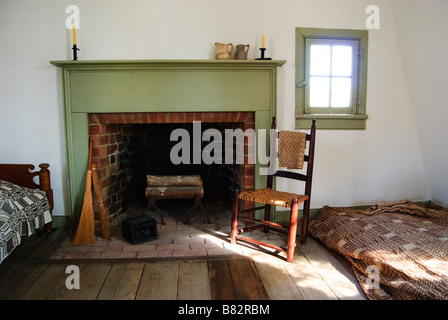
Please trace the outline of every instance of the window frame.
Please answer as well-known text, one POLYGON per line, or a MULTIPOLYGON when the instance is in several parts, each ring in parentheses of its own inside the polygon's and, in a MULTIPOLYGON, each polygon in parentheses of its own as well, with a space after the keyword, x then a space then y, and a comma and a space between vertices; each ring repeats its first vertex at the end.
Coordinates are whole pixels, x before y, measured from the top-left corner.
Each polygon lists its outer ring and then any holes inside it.
POLYGON ((296 30, 296 73, 295 77, 296 83, 295 87, 296 115, 296 129, 305 129, 310 127, 312 119, 317 119, 316 125, 318 129, 365 129, 367 116, 366 111, 367 69, 368 37, 368 30, 334 29, 302 28, 298 27, 296 30), (307 39, 347 40, 354 40, 358 42, 357 65, 356 101, 351 108, 348 113, 333 112, 335 113, 319 112, 314 108, 310 108, 306 106, 307 96, 306 90, 308 85, 306 76, 309 65, 307 65, 307 39))

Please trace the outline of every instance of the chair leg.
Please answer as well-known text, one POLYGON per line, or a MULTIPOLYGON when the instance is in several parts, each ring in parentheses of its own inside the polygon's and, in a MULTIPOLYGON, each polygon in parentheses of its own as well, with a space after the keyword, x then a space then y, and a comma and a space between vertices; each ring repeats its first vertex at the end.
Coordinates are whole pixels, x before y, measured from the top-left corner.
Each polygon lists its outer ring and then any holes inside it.
MULTIPOLYGON (((265 207, 265 211, 264 220, 266 221, 270 221, 270 215, 271 209, 271 205, 266 205, 265 207)), ((269 226, 264 226, 264 232, 267 233, 269 232, 269 226)))
POLYGON ((309 209, 310 211, 310 201, 308 200, 304 202, 303 214, 302 227, 300 239, 300 243, 303 245, 306 244, 307 237, 308 231, 309 209))
POLYGON ((290 224, 288 237, 287 254, 287 262, 292 262, 294 254, 296 243, 297 228, 298 216, 298 210, 299 206, 298 201, 295 197, 292 202, 291 211, 290 224))
POLYGON ((231 244, 236 244, 236 237, 238 229, 238 196, 239 192, 237 188, 234 192, 233 204, 232 209, 232 217, 231 236, 231 244))

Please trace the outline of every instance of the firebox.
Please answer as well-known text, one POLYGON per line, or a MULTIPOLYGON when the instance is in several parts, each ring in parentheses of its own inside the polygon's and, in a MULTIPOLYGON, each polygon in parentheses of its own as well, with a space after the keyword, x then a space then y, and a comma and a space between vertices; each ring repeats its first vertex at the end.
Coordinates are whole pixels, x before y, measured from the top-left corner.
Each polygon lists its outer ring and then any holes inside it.
MULTIPOLYGON (((254 188, 254 164, 247 163, 247 154, 243 163, 220 161, 213 163, 208 163, 193 161, 194 143, 190 143, 189 155, 192 160, 174 164, 171 158, 173 148, 180 142, 172 138, 172 133, 176 130, 183 130, 192 138, 194 137, 193 124, 199 122, 202 134, 212 129, 225 135, 225 129, 240 129, 244 132, 248 129, 254 129, 254 112, 214 112, 194 113, 182 112, 180 113, 155 113, 89 114, 89 132, 94 144, 92 161, 96 164, 104 199, 104 204, 112 219, 131 207, 144 208, 147 204, 145 197, 145 191, 147 184, 146 178, 147 174, 158 175, 200 175, 203 181, 204 195, 203 201, 204 205, 220 205, 226 207, 230 207, 233 191, 237 188, 241 190, 249 190, 254 188)), ((204 149, 207 144, 213 141, 200 141, 204 149)), ((245 154, 248 151, 246 139, 245 154)), ((226 155, 222 151, 221 158, 226 155)), ((236 144, 233 151, 237 152, 236 144)))

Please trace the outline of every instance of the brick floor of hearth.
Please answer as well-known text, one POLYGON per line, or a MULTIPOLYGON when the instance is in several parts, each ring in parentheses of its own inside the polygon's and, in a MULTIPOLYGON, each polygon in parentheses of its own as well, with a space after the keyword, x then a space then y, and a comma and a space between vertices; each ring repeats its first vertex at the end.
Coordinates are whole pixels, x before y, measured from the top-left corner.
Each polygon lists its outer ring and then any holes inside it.
MULTIPOLYGON (((142 214, 143 210, 129 210, 127 214, 123 214, 120 218, 111 223, 111 239, 105 239, 97 235, 94 243, 87 245, 72 246, 72 235, 66 239, 50 258, 54 260, 77 259, 134 259, 179 257, 180 258, 231 255, 249 255, 259 253, 260 251, 241 244, 232 245, 229 240, 231 216, 230 211, 222 208, 210 210, 211 224, 206 224, 204 211, 199 209, 193 212, 189 224, 183 223, 184 215, 182 209, 164 211, 165 225, 160 224, 160 215, 156 212, 151 211, 149 215, 158 221, 158 238, 141 244, 131 244, 122 236, 121 227, 121 221, 126 218, 142 214)), ((246 236, 284 247, 285 243, 283 236, 273 232, 266 234, 260 229, 244 235, 246 236)), ((99 227, 96 231, 99 235, 99 227)))

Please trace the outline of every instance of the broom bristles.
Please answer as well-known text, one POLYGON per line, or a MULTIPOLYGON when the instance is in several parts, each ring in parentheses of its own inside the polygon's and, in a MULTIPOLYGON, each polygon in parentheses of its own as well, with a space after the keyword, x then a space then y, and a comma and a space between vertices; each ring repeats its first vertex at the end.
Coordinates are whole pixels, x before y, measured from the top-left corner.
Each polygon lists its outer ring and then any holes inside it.
POLYGON ((92 184, 91 175, 91 170, 88 170, 86 177, 86 190, 84 196, 84 201, 80 218, 76 233, 72 243, 75 246, 85 244, 89 244, 93 243, 95 239, 94 228, 94 214, 92 201, 91 182, 92 184))

